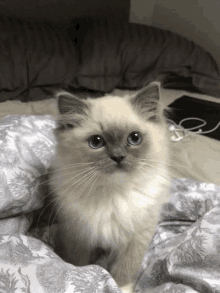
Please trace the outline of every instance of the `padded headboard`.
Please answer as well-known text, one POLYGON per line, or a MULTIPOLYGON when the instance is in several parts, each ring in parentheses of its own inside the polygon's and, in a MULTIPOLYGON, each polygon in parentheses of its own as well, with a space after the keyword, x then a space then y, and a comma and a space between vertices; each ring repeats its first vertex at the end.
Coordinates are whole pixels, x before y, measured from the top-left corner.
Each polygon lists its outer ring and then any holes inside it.
POLYGON ((83 20, 73 19, 71 26, 59 26, 45 23, 29 22, 12 18, 0 17, 0 101, 18 99, 24 101, 42 100, 50 97, 51 89, 62 88, 69 90, 76 88, 84 88, 95 91, 109 92, 115 88, 130 89, 138 88, 153 80, 161 80, 164 87, 183 87, 190 90, 194 90, 218 97, 220 93, 220 71, 215 61, 209 53, 194 43, 180 36, 169 31, 144 25, 132 24, 125 22, 89 19, 83 20))

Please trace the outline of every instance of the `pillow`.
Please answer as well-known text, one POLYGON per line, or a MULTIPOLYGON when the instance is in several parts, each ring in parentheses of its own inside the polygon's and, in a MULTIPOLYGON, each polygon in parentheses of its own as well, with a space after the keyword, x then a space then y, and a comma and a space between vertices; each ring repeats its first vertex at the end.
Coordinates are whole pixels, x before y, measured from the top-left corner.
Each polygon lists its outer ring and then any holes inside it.
POLYGON ((100 20, 75 20, 72 26, 67 28, 18 20, 11 18, 1 17, 0 23, 0 101, 18 99, 25 102, 46 99, 51 97, 51 88, 63 88, 67 90, 74 88, 84 88, 96 91, 109 92, 115 88, 132 89, 138 88, 153 80, 158 80, 169 86, 171 78, 171 87, 183 79, 183 86, 188 88, 192 87, 198 91, 214 96, 220 96, 220 75, 218 66, 210 54, 199 46, 183 37, 166 30, 144 25, 119 22, 114 23, 100 20))
POLYGON ((47 99, 50 95, 43 87, 57 86, 64 87, 68 85, 76 86, 75 79, 79 64, 79 58, 78 53, 75 47, 75 43, 69 39, 65 31, 51 25, 24 21, 12 18, 0 17, 0 101, 5 101, 9 99, 17 99, 25 102, 30 101, 47 99))
MULTIPOLYGON (((106 92, 110 91, 116 87, 124 89, 127 88, 137 88, 153 80, 159 80, 163 82, 164 86, 169 85, 172 78, 172 88, 174 80, 182 83, 185 89, 192 87, 204 93, 217 96, 220 95, 220 78, 219 69, 215 61, 209 53, 199 46, 185 38, 169 31, 145 25, 127 23, 123 22, 110 22, 99 20, 88 19, 75 21, 77 32, 77 47, 81 57, 79 68, 76 78, 79 86, 106 92)), ((69 36, 71 37, 76 35, 70 30, 69 36)))

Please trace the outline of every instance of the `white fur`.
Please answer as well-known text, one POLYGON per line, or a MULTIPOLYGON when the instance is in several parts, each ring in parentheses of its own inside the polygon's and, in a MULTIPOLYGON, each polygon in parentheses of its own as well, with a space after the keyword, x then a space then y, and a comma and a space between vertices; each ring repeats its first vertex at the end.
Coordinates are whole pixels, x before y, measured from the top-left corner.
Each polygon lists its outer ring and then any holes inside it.
MULTIPOLYGON (((161 205, 168 199, 168 185, 167 181, 169 177, 166 164, 168 160, 168 142, 165 122, 155 123, 147 121, 135 112, 130 102, 131 97, 122 97, 107 96, 102 98, 86 101, 91 109, 89 115, 82 125, 70 131, 58 134, 58 157, 54 162, 55 169, 61 167, 65 170, 69 165, 73 164, 71 169, 54 173, 53 188, 59 190, 56 197, 60 206, 59 213, 59 219, 64 223, 62 229, 66 230, 62 237, 67 243, 69 238, 71 243, 71 235, 75 234, 75 239, 81 239, 90 249, 97 246, 104 248, 122 249, 123 245, 127 245, 131 239, 146 248, 153 234, 161 205), (145 164, 149 162, 152 166, 142 165, 132 172, 117 171, 110 174, 98 171, 92 179, 92 169, 86 170, 95 166, 92 162, 88 162, 88 157, 81 154, 86 151, 91 156, 95 153, 97 158, 103 154, 103 148, 92 150, 88 145, 87 139, 90 135, 103 133, 99 123, 103 123, 106 128, 114 126, 120 128, 137 130, 144 134, 148 142, 145 155, 141 158, 145 164), (73 165, 79 163, 88 164, 86 168, 82 165, 73 165), (86 178, 86 173, 91 171, 91 177, 86 178)), ((133 285, 129 285, 122 288, 123 293, 130 293, 133 285)), ((136 267, 140 266, 141 254, 137 263, 136 267)), ((117 279, 121 272, 117 272, 115 278, 117 279)), ((117 270, 117 265, 112 271, 117 270)))

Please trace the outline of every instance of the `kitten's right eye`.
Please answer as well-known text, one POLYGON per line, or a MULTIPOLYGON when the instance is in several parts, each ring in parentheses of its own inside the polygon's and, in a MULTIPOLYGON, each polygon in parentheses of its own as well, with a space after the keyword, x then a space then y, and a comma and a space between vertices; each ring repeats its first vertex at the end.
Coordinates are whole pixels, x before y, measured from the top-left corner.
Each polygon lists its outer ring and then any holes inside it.
POLYGON ((105 142, 103 138, 102 137, 102 136, 97 135, 93 135, 93 136, 89 138, 88 142, 90 147, 94 149, 98 149, 104 146, 105 142))
POLYGON ((140 133, 138 132, 132 132, 128 137, 128 138, 127 140, 130 145, 135 145, 133 146, 139 145, 142 141, 142 137, 140 133))

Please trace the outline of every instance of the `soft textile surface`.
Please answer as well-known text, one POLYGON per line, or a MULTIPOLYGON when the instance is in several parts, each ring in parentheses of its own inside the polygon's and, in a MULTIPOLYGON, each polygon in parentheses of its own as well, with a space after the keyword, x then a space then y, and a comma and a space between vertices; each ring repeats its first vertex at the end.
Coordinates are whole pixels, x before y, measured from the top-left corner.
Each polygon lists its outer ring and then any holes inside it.
MULTIPOLYGON (((1 159, 0 230, 0 288, 1 292, 93 292, 120 292, 114 281, 106 271, 98 266, 75 267, 62 261, 53 251, 53 237, 57 227, 55 222, 49 229, 48 225, 50 213, 45 217, 41 217, 40 221, 34 224, 35 216, 34 210, 43 206, 43 193, 38 193, 41 185, 39 176, 45 172, 54 153, 56 142, 52 131, 55 125, 53 117, 49 116, 8 116, 1 121, 1 132, 0 143, 2 155, 1 159)), ((160 292, 220 292, 220 261, 219 254, 220 208, 220 187, 211 183, 205 183, 189 179, 174 179, 172 183, 170 202, 163 206, 160 218, 155 234, 143 260, 141 273, 136 287, 137 293, 145 289, 145 293, 160 292)))
POLYGON ((60 28, 1 17, 0 26, 0 101, 5 101, 11 99, 18 99, 24 101, 42 100, 50 97, 48 90, 52 87, 61 87, 67 89, 83 87, 92 90, 108 92, 116 87, 127 88, 134 88, 143 86, 147 82, 157 79, 173 84, 177 84, 177 80, 184 80, 184 86, 188 88, 192 86, 201 92, 216 96, 220 96, 220 74, 219 67, 208 52, 187 39, 170 32, 148 26, 134 24, 116 23, 110 23, 90 20, 86 21, 80 20, 68 29, 60 28))
POLYGON ((22 213, 27 213, 43 206, 42 193, 40 182, 41 175, 45 173, 50 165, 51 160, 55 152, 55 139, 52 130, 55 126, 55 120, 50 116, 8 116, 1 120, 0 127, 0 219, 22 213))
POLYGON ((138 288, 147 288, 146 292, 216 292, 220 292, 220 285, 219 281, 220 275, 220 259, 219 255, 220 251, 219 239, 220 225, 220 186, 194 181, 190 179, 174 179, 172 185, 170 202, 164 205, 162 210, 160 223, 157 228, 152 242, 147 252, 143 261, 143 272, 138 283, 138 288))
POLYGON ((25 103, 22 102, 18 100, 9 100, 1 103, 0 106, 0 119, 1 119, 9 115, 50 115, 55 116, 59 114, 57 104, 57 100, 53 98, 37 101, 32 101, 25 103))

